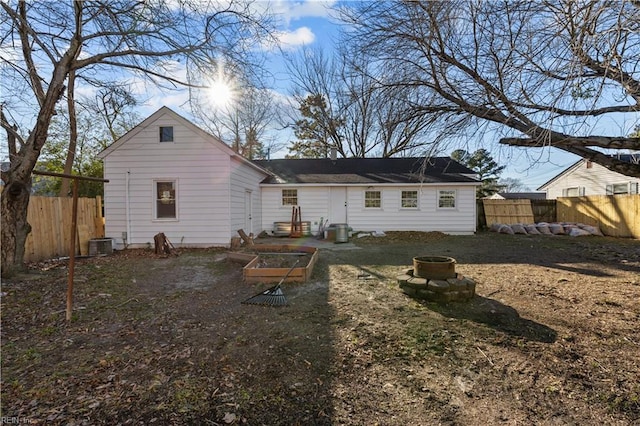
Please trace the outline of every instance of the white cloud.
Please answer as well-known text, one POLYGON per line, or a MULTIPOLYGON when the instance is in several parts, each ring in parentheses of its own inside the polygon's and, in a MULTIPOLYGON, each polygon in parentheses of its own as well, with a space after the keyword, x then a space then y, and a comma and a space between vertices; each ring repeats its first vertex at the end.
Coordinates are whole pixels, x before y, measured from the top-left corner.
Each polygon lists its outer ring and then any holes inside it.
POLYGON ((293 21, 304 18, 314 18, 312 17, 326 18, 330 18, 330 7, 334 5, 337 2, 333 0, 314 0, 300 1, 278 0, 270 3, 272 11, 276 13, 285 23, 287 27, 291 21, 293 21))
POLYGON ((6 61, 7 63, 16 64, 22 60, 21 44, 20 41, 16 41, 14 45, 8 43, 0 45, 0 56, 2 59, 2 61, 6 61))
POLYGON ((281 31, 276 34, 277 39, 281 48, 286 50, 293 49, 299 46, 304 45, 308 45, 312 43, 315 39, 315 35, 310 28, 306 27, 301 27, 293 31, 281 31))

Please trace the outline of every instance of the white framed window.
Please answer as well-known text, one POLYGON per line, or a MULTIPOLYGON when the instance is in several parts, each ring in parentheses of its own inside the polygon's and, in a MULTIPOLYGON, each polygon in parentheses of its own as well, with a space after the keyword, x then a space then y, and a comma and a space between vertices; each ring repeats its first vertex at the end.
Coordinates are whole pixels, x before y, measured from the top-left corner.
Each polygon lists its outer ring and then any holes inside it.
POLYGON ((638 194, 638 183, 634 182, 630 182, 626 183, 620 183, 608 185, 606 187, 606 194, 609 195, 635 194, 638 194))
POLYGON ((364 208, 381 208, 381 191, 377 190, 366 190, 364 194, 364 208))
POLYGON ((155 199, 154 218, 157 220, 177 220, 177 180, 154 180, 154 189, 155 199))
POLYGON ((456 190, 438 190, 438 208, 449 209, 456 208, 456 197, 457 195, 456 190))
POLYGON ((297 189, 283 189, 282 192, 282 206, 294 206, 298 205, 298 196, 297 189))
POLYGON ((585 194, 585 188, 583 187, 571 187, 563 189, 563 192, 562 196, 565 197, 573 197, 584 196, 585 194))
POLYGON ((401 208, 414 209, 418 209, 418 191, 414 190, 409 191, 401 191, 401 208))
POLYGON ((162 142, 174 142, 173 126, 160 126, 159 129, 159 141, 162 142))

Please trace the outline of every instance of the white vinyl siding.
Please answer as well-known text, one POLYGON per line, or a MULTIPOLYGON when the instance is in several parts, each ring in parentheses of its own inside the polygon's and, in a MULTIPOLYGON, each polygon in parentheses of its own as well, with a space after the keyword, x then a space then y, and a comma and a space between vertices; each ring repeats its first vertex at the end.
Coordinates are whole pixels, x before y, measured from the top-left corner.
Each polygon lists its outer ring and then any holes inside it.
POLYGON ((591 163, 591 167, 587 167, 587 161, 580 161, 548 183, 538 189, 547 192, 547 199, 554 199, 565 196, 577 196, 575 195, 565 195, 573 192, 575 188, 578 188, 578 196, 604 195, 608 194, 607 188, 614 190, 610 185, 626 183, 630 191, 634 190, 640 182, 640 178, 629 177, 610 170, 596 163, 591 163))
MULTIPOLYGON (((380 187, 381 208, 365 208, 365 194, 368 188, 354 185, 345 187, 347 195, 347 223, 355 231, 439 231, 451 234, 473 234, 476 229, 476 210, 475 185, 464 186, 441 187, 420 185, 408 186, 391 186, 380 187), (456 209, 438 209, 438 189, 456 191, 456 209), (419 208, 409 209, 401 207, 402 191, 417 191, 419 208)), ((310 186, 298 188, 298 200, 302 214, 302 220, 311 222, 312 233, 317 232, 320 218, 328 218, 330 190, 337 187, 310 186)), ((262 226, 264 230, 272 231, 274 222, 287 222, 291 220, 291 208, 282 208, 281 203, 281 191, 284 186, 266 184, 261 186, 262 198, 262 226)))
POLYGON ((252 233, 257 236, 262 230, 261 225, 261 203, 259 182, 265 177, 259 170, 246 167, 242 167, 239 160, 232 160, 231 189, 230 195, 231 199, 230 213, 231 227, 231 236, 237 235, 237 229, 243 229, 247 234, 252 233), (245 229, 245 214, 250 214, 245 211, 247 192, 250 192, 251 202, 251 229, 245 229))
MULTIPOLYGON (((250 173, 245 178, 242 169, 256 170, 251 166, 232 158, 230 151, 221 143, 168 111, 160 110, 129 133, 124 142, 106 154, 104 176, 110 182, 105 184, 105 227, 106 237, 114 238, 118 247, 122 245, 122 235, 127 232, 127 243, 137 247, 146 247, 153 244, 153 236, 162 231, 174 245, 200 247, 228 245, 231 237, 238 230, 231 221, 231 192, 237 188, 231 182, 231 176, 239 182, 246 181, 238 191, 244 196, 245 188, 258 190, 259 182, 267 175, 250 173), (175 180, 177 184, 176 220, 156 220, 156 195, 154 181, 175 180), (173 127, 173 139, 181 143, 159 143, 159 127, 173 127)), ((259 208, 259 194, 257 198, 253 208, 259 208)))
MULTIPOLYGON (((329 206, 330 187, 303 187, 296 189, 298 205, 301 207, 301 215, 302 221, 310 221, 312 232, 317 232, 319 225, 320 218, 327 219, 329 216, 329 206)), ((262 185, 260 190, 261 196, 262 229, 269 232, 273 230, 274 222, 290 222, 292 217, 292 210, 293 206, 282 206, 282 193, 283 189, 293 189, 275 185, 262 185)))

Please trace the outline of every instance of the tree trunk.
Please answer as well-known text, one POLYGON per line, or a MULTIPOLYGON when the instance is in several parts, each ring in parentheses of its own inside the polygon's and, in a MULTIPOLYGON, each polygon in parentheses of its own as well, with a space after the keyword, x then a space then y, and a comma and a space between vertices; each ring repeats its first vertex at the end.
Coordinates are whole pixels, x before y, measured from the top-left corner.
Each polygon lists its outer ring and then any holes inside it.
MULTIPOLYGON (((1 257, 2 276, 7 276, 19 270, 23 269, 25 244, 27 236, 32 229, 27 220, 27 210, 29 202, 32 183, 31 174, 38 160, 42 147, 47 140, 48 128, 55 110, 55 105, 62 95, 64 90, 64 83, 68 70, 63 67, 57 67, 54 72, 54 76, 48 88, 45 99, 41 103, 41 107, 33 129, 16 154, 11 160, 10 170, 2 175, 5 180, 5 186, 2 191, 2 199, 0 205, 1 224, 2 226, 0 240, 2 244, 1 257)), ((68 67, 68 61, 64 61, 66 66, 68 67)))
MULTIPOLYGON (((63 173, 68 175, 72 174, 77 147, 77 125, 75 103, 74 93, 75 91, 75 71, 70 69, 68 78, 67 97, 67 102, 69 118, 69 144, 65 163, 63 173)), ((68 197, 70 194, 70 179, 66 178, 62 178, 61 187, 59 193, 59 197, 68 197)))
POLYGON ((29 177, 26 182, 11 179, 6 184, 2 191, 1 204, 1 242, 2 248, 1 253, 2 275, 4 278, 10 276, 24 268, 24 260, 25 244, 27 237, 31 230, 31 226, 27 221, 27 210, 30 196, 31 186, 31 178, 29 177))

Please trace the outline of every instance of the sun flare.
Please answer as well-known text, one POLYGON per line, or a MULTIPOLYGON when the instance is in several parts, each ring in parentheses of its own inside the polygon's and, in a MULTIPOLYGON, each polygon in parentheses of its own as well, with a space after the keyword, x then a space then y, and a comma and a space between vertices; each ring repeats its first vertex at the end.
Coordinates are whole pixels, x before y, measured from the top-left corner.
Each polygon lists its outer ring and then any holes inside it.
POLYGON ((229 107, 233 101, 233 91, 231 86, 229 82, 222 80, 216 80, 211 83, 209 90, 209 95, 212 102, 217 108, 222 109, 229 107))

